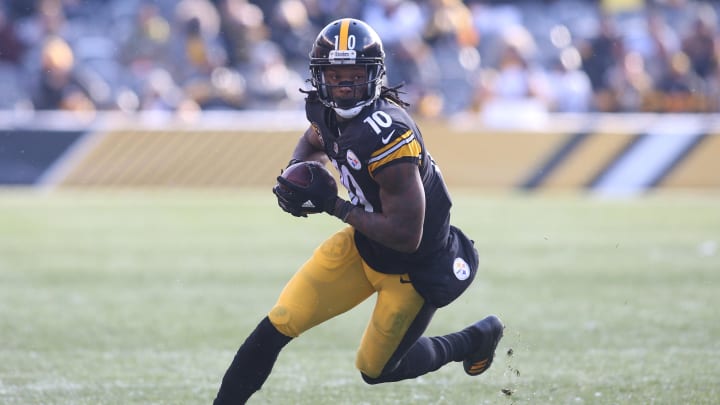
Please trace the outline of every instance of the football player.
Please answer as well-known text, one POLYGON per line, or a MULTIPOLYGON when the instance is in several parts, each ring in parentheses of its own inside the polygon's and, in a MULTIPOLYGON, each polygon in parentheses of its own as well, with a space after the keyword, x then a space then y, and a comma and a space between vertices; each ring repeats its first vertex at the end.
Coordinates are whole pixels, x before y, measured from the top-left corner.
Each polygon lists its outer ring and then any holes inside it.
POLYGON ((296 217, 325 212, 338 218, 348 225, 324 241, 288 282, 274 306, 241 346, 225 374, 214 404, 242 404, 263 385, 283 347, 307 330, 353 308, 376 293, 376 305, 357 350, 356 365, 365 383, 376 384, 414 378, 436 370, 448 363, 462 361, 465 373, 473 376, 481 374, 490 367, 504 327, 496 316, 490 315, 454 333, 432 337, 422 336, 436 310, 452 302, 471 284, 477 271, 478 254, 471 240, 459 229, 450 224, 451 200, 440 171, 426 149, 420 130, 406 111, 397 89, 383 86, 385 71, 383 46, 376 32, 362 20, 343 18, 327 25, 318 35, 310 53, 311 90, 306 93, 306 115, 310 124, 296 145, 290 163, 313 160, 333 164, 350 200, 340 199, 335 188, 320 182, 306 186, 295 184, 280 176, 273 190, 282 209, 296 217))

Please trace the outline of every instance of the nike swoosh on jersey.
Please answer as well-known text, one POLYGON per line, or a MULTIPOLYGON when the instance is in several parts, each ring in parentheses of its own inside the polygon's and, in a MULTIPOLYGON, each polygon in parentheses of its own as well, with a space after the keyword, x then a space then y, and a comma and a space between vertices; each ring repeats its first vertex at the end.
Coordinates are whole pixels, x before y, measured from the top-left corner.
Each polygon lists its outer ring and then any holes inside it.
POLYGON ((381 138, 381 141, 384 143, 382 144, 387 144, 390 140, 392 136, 395 132, 395 129, 394 129, 386 136, 381 138))

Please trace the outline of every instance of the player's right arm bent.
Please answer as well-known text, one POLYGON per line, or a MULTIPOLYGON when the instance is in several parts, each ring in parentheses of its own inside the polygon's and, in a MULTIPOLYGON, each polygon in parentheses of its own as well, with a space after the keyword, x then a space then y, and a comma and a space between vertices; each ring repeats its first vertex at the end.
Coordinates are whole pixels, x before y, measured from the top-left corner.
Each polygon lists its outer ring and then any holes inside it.
POLYGON ((382 212, 367 212, 362 209, 352 209, 344 221, 368 237, 392 249, 406 253, 412 253, 418 249, 422 237, 425 212, 425 196, 422 182, 417 165, 412 163, 397 163, 383 169, 375 175, 375 180, 379 183, 382 212))
POLYGON ((324 164, 328 162, 327 156, 324 152, 317 134, 311 126, 301 135, 298 141, 293 152, 291 161, 309 161, 311 160, 318 161, 324 164))

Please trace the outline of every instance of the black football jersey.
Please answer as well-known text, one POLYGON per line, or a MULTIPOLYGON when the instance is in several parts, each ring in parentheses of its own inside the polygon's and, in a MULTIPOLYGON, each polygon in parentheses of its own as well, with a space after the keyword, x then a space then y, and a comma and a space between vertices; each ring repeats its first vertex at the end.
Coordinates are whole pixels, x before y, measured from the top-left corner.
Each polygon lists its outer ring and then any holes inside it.
POLYGON ((426 149, 421 133, 412 119, 403 108, 387 98, 382 97, 362 110, 355 118, 339 123, 332 109, 324 106, 317 98, 316 93, 310 92, 306 101, 306 114, 309 122, 322 141, 325 152, 338 172, 341 182, 347 190, 351 202, 369 212, 382 212, 378 183, 374 180, 375 175, 387 167, 400 162, 410 162, 418 165, 424 188, 426 201, 423 235, 419 249, 410 255, 389 248, 368 238, 359 231, 355 230, 355 243, 362 257, 373 269, 385 273, 397 274, 410 273, 422 266, 426 259, 445 247, 448 239, 450 218, 451 199, 439 170, 426 149))

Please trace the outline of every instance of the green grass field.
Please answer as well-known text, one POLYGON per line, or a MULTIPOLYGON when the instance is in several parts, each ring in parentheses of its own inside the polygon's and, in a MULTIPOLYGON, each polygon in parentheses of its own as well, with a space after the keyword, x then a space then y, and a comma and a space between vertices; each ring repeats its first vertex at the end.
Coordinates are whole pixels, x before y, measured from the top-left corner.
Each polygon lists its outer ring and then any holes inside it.
MULTIPOLYGON (((468 378, 457 363, 415 380, 377 386, 365 386, 354 367, 355 351, 371 309, 372 301, 305 334, 287 347, 262 391, 250 400, 250 404, 718 404, 720 392, 720 196, 656 196, 620 201, 565 197, 532 197, 491 195, 455 191, 454 222, 475 239, 481 253, 481 270, 475 284, 458 301, 438 312, 429 332, 444 335, 494 312, 507 323, 494 366, 482 377, 468 378)), ((286 281, 316 245, 341 224, 326 215, 300 220, 281 213, 269 191, 207 192, 41 193, 7 190, 0 193, 0 404, 210 404, 223 374, 240 343, 271 306, 286 281)))

